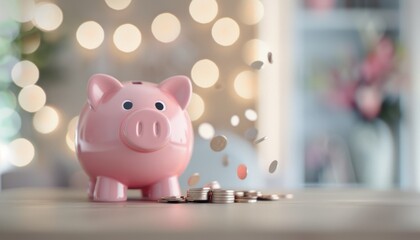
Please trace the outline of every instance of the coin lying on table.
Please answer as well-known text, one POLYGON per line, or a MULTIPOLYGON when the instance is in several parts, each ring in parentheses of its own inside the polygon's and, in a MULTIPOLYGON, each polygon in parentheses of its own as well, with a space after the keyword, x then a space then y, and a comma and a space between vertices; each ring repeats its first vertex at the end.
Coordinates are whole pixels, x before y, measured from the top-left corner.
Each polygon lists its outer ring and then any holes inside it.
POLYGON ((160 203, 185 203, 186 201, 186 199, 182 196, 166 196, 168 197, 163 197, 157 201, 160 203))
POLYGON ((275 201, 280 200, 280 199, 279 195, 275 194, 264 194, 260 196, 259 195, 257 199, 263 201, 275 201))

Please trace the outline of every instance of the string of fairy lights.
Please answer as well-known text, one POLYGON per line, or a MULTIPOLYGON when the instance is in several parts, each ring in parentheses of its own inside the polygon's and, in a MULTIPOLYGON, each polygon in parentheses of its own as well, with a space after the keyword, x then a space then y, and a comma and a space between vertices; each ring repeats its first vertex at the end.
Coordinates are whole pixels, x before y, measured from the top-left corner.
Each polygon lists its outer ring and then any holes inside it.
MULTIPOLYGON (((25 59, 16 60, 10 71, 11 83, 21 88, 17 97, 6 88, 1 89, 0 96, 6 95, 16 100, 22 110, 33 114, 33 126, 36 131, 42 134, 48 134, 55 131, 60 122, 60 115, 58 110, 48 104, 46 92, 37 83, 41 73, 35 63, 25 59)), ((0 130, 6 130, 7 134, 1 133, 0 162, 0 172, 2 163, 7 162, 12 165, 19 167, 26 166, 33 160, 36 153, 34 144, 30 140, 18 137, 21 126, 21 119, 16 104, 11 100, 1 101, 0 112, 0 130), (3 105, 8 101, 10 105, 3 105)), ((94 51, 102 45, 106 37, 112 37, 112 41, 115 47, 124 54, 135 52, 142 43, 142 30, 132 23, 126 23, 119 26, 108 36, 99 22, 88 20, 80 24, 75 32, 75 37, 81 48, 94 51)), ((212 24, 211 35, 214 41, 221 46, 226 47, 231 46, 236 43, 240 36, 241 28, 237 21, 229 17, 224 17, 217 19, 219 8, 217 0, 192 0, 189 5, 189 12, 193 20, 200 24, 212 24)), ((32 0, 19 0, 20 6, 10 6, 19 9, 19 11, 9 11, 19 13, 10 18, 22 27, 30 25, 44 32, 52 32, 60 27, 63 21, 63 13, 57 4, 49 2, 36 2, 32 0)), ((151 33, 157 41, 164 43, 171 43, 178 38, 182 30, 181 22, 173 13, 164 12, 157 15, 151 23, 151 33)), ((197 61, 191 68, 191 79, 197 87, 204 89, 214 87, 219 80, 220 74, 218 65, 210 59, 204 58, 197 61)), ((250 100, 256 97, 257 82, 258 76, 256 72, 250 69, 245 69, 236 75, 233 86, 234 91, 240 98, 250 100)), ((254 25, 260 22, 264 15, 264 6, 259 0, 241 0, 238 19, 241 24, 254 25)), ((250 66, 256 60, 265 61, 268 48, 263 41, 256 39, 250 39, 243 47, 243 61, 250 66)), ((198 93, 194 92, 188 111, 192 121, 196 122, 202 117, 206 107, 205 101, 198 93)), ((68 122, 65 141, 69 148, 74 151, 75 130, 79 116, 75 116, 68 122)), ((211 139, 216 131, 210 123, 203 122, 198 125, 198 134, 205 139, 211 139)), ((131 0, 105 0, 106 5, 116 11, 120 11, 131 6, 131 0)), ((21 51, 33 53, 37 51, 41 44, 40 38, 35 37, 22 45, 21 51)), ((254 109, 247 109, 244 113, 244 117, 251 122, 257 120, 258 116, 254 109)), ((230 123, 234 128, 240 124, 241 117, 238 113, 230 117, 230 123)))

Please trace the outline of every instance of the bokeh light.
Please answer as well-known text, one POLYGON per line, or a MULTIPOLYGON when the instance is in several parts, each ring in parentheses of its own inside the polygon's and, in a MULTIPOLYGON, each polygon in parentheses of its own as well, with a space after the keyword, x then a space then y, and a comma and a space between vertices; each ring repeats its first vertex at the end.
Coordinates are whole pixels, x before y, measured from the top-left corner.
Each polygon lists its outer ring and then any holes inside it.
POLYGON ((35 112, 39 110, 45 105, 46 101, 46 95, 43 89, 40 87, 36 85, 31 85, 23 88, 20 92, 18 96, 18 101, 20 106, 26 111, 31 112, 35 112))
POLYGON ((66 138, 66 143, 70 150, 75 151, 75 142, 76 130, 79 118, 79 116, 74 116, 76 117, 72 118, 68 124, 66 138))
POLYGON ((18 167, 22 167, 28 165, 33 159, 35 155, 35 149, 32 143, 28 140, 24 138, 20 138, 14 140, 8 144, 6 152, 2 154, 11 164, 18 167))
POLYGON ((113 41, 116 47, 121 51, 127 53, 133 52, 134 51, 140 46, 142 38, 141 33, 137 27, 131 24, 123 24, 116 29, 113 36, 113 41))
POLYGON ((61 24, 63 20, 63 14, 61 10, 57 5, 53 3, 49 3, 41 2, 36 5, 33 22, 34 22, 35 26, 44 31, 52 31, 58 28, 61 24))
POLYGON ((41 43, 41 38, 39 33, 35 33, 25 37, 22 40, 22 47, 21 49, 23 54, 31 54, 35 52, 39 47, 41 43))
POLYGON ((203 99, 202 98, 202 97, 195 93, 193 93, 191 99, 190 103, 187 110, 189 110, 188 111, 191 121, 195 121, 199 119, 203 114, 205 110, 205 104, 203 99))
POLYGON ((243 71, 237 75, 234 81, 234 88, 236 93, 241 97, 245 99, 254 99, 257 91, 257 76, 254 72, 250 71, 243 71))
POLYGON ((20 87, 26 87, 26 86, 35 84, 38 81, 39 77, 39 70, 36 65, 32 62, 27 60, 23 60, 23 61, 16 63, 12 69, 11 74, 12 79, 15 84, 20 87))
POLYGON ((213 138, 214 134, 215 134, 215 130, 213 126, 209 123, 206 122, 199 125, 198 130, 199 135, 204 139, 208 139, 206 140, 213 138))
POLYGON ((264 15, 264 7, 260 0, 242 0, 239 6, 239 18, 242 23, 249 25, 254 25, 260 22, 264 15))
POLYGON ((236 21, 230 18, 222 18, 218 20, 217 20, 213 26, 212 29, 212 35, 215 42, 223 46, 229 46, 235 43, 238 39, 240 34, 240 30, 239 26, 236 22, 236 21))
POLYGON ((240 119, 238 115, 233 115, 230 120, 232 126, 235 127, 239 125, 240 121, 240 119))
POLYGON ((194 83, 198 86, 204 88, 208 88, 212 86, 218 81, 219 75, 219 69, 217 65, 212 61, 208 59, 202 59, 194 64, 191 71, 191 76, 194 83))
POLYGON ((126 8, 130 5, 131 1, 132 0, 105 0, 106 4, 111 8, 115 10, 122 10, 126 8))
POLYGON ((153 20, 151 27, 152 32, 155 38, 159 41, 166 43, 174 41, 179 35, 181 30, 181 26, 179 21, 177 17, 172 14, 168 13, 163 13, 159 15, 153 20))
POLYGON ((102 27, 96 22, 92 21, 88 21, 83 23, 78 27, 76 34, 76 38, 80 45, 85 48, 88 49, 94 49, 100 46, 102 43, 104 39, 104 31, 102 27))
POLYGON ((41 133, 46 134, 50 133, 56 129, 59 123, 59 116, 56 110, 53 108, 49 106, 44 106, 44 107, 39 110, 39 111, 35 113, 33 120, 33 125, 35 129, 36 130, 41 133))
POLYGON ((269 51, 267 44, 263 41, 259 39, 253 39, 246 42, 243 49, 243 58, 246 64, 250 65, 251 66, 254 62, 258 61, 262 61, 264 64, 267 60, 267 55, 269 51))
POLYGON ((20 131, 21 127, 21 118, 19 114, 13 109, 6 107, 1 107, 0 110, 0 139, 8 139, 13 137, 20 131))
POLYGON ((214 19, 217 15, 218 11, 218 5, 216 1, 214 0, 192 0, 190 4, 189 9, 190 14, 195 21, 203 24, 208 23, 214 20, 214 19))
POLYGON ((244 114, 246 118, 250 121, 256 121, 258 117, 258 115, 255 110, 251 109, 246 109, 246 110, 244 114))
POLYGON ((3 4, 2 6, 6 6, 8 7, 7 12, 8 12, 10 17, 16 21, 19 22, 27 22, 32 20, 34 14, 35 6, 35 1, 33 0, 13 0, 11 1, 7 1, 7 4, 3 4))

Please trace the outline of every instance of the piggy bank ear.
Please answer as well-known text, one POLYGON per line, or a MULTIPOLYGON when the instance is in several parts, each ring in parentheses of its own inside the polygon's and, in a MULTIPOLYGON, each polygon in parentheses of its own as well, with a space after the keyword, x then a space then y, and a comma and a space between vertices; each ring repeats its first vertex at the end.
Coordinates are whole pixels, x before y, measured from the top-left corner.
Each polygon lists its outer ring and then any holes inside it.
POLYGON ((168 93, 174 97, 177 101, 181 108, 184 109, 186 108, 190 100, 192 93, 192 87, 191 82, 189 78, 185 76, 174 76, 165 80, 159 84, 159 88, 163 91, 168 93))
POLYGON ((94 109, 103 101, 107 99, 106 98, 111 96, 115 93, 122 88, 122 85, 118 80, 111 76, 103 74, 95 74, 89 79, 88 88, 88 102, 90 106, 94 109))

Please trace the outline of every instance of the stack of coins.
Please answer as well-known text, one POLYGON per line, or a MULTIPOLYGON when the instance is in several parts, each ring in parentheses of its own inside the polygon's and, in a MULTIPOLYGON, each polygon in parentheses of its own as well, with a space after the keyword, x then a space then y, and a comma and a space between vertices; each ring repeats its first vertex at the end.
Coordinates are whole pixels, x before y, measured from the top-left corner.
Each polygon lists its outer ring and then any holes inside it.
POLYGON ((258 191, 252 190, 248 190, 250 191, 236 191, 235 194, 235 202, 240 203, 256 203, 258 199, 259 196, 262 196, 262 193, 258 191))
POLYGON ((234 190, 218 189, 213 189, 212 191, 211 198, 211 202, 214 203, 234 203, 235 201, 235 192, 234 190))
POLYGON ((221 187, 219 183, 220 182, 215 181, 211 181, 213 182, 210 182, 204 185, 204 187, 207 187, 211 189, 211 190, 216 189, 220 189, 221 187))
POLYGON ((209 195, 210 189, 209 187, 205 187, 203 188, 192 188, 187 191, 187 195, 186 200, 189 202, 208 202, 209 200, 209 195))

